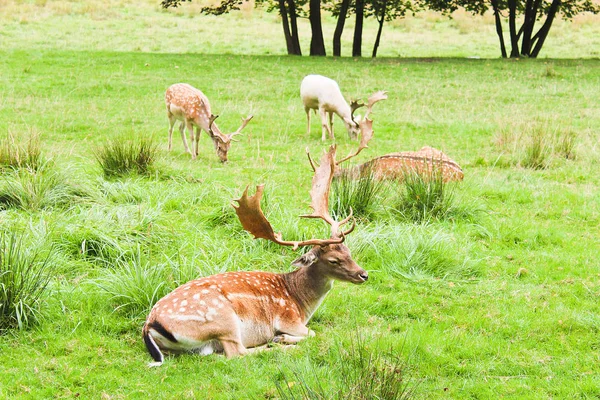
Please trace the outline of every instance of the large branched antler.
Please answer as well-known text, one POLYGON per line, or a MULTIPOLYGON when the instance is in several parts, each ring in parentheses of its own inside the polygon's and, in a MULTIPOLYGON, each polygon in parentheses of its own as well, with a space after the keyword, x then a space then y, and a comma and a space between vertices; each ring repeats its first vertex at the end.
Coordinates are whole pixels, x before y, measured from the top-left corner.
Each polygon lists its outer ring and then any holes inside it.
POLYGON ((356 156, 364 149, 368 147, 368 142, 373 138, 372 120, 368 118, 369 114, 370 114, 375 103, 379 101, 387 99, 387 91, 378 91, 371 95, 368 100, 367 111, 365 115, 363 120, 359 122, 360 129, 361 133, 361 140, 358 148, 355 152, 350 154, 344 158, 340 160, 335 163, 336 166, 347 160, 356 156))
POLYGON ((375 103, 379 102, 378 101, 387 99, 387 92, 385 91, 378 91, 371 95, 368 99, 367 111, 365 114, 364 119, 366 120, 369 115, 370 114, 375 103))
POLYGON ((260 201, 263 195, 264 185, 259 185, 254 196, 248 196, 248 186, 240 199, 234 200, 239 204, 233 206, 244 229, 256 237, 270 240, 281 245, 291 246, 295 249, 300 246, 317 245, 322 246, 341 243, 345 240, 345 236, 355 228, 355 221, 350 229, 344 232, 339 230, 340 226, 348 222, 352 217, 352 213, 342 221, 338 222, 331 217, 328 210, 328 202, 330 187, 335 167, 335 146, 331 146, 329 152, 323 155, 320 166, 315 171, 310 192, 313 214, 301 216, 307 218, 319 218, 331 225, 331 239, 313 239, 302 241, 286 241, 282 239, 281 233, 275 233, 271 225, 266 218, 260 207, 260 201))
POLYGON ((324 240, 320 239, 313 239, 302 241, 283 241, 281 233, 275 233, 271 225, 266 218, 261 210, 260 203, 263 193, 264 185, 258 185, 254 196, 248 196, 248 188, 247 186, 241 198, 236 200, 238 206, 233 205, 240 221, 244 229, 253 235, 256 239, 260 238, 269 240, 281 245, 287 246, 291 246, 296 250, 299 246, 318 245, 324 246, 326 245, 339 243, 343 242, 344 237, 324 240))
POLYGON ((253 117, 253 115, 249 115, 246 119, 242 118, 242 123, 240 127, 234 132, 228 135, 229 139, 233 141, 237 141, 231 138, 239 134, 241 134, 241 132, 246 126, 253 117))
POLYGON ((310 192, 311 200, 311 207, 314 213, 307 215, 303 215, 300 217, 309 218, 318 218, 322 219, 331 226, 332 237, 343 237, 354 229, 354 223, 348 232, 340 232, 338 229, 352 218, 352 210, 347 218, 339 222, 334 220, 329 213, 329 193, 336 165, 335 156, 336 150, 336 146, 332 145, 327 153, 322 156, 320 165, 315 169, 309 155, 309 159, 315 171, 312 182, 312 187, 310 192))

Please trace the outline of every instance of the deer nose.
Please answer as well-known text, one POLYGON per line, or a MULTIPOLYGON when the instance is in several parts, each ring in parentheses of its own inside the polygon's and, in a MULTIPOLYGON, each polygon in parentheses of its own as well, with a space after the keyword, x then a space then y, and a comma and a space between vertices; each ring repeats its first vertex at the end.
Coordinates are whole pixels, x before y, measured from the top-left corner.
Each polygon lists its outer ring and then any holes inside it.
POLYGON ((363 281, 367 281, 368 279, 368 273, 365 271, 364 271, 359 274, 359 278, 363 280, 363 281))

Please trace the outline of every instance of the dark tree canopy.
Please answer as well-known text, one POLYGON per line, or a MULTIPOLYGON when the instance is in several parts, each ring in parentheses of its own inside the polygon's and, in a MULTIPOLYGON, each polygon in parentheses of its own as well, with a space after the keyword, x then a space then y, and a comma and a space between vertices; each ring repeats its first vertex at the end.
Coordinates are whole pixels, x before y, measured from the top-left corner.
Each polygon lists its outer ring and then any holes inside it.
POLYGON ((495 17, 496 31, 499 38, 501 51, 503 58, 508 56, 504 39, 502 23, 502 18, 508 18, 510 45, 510 57, 537 57, 546 39, 555 17, 559 13, 568 19, 580 13, 585 12, 600 13, 600 5, 590 0, 419 0, 422 6, 449 14, 459 8, 463 8, 471 13, 483 15, 487 10, 492 10, 495 17), (518 14, 522 16, 521 26, 517 27, 518 23, 517 18, 518 14), (536 32, 536 24, 539 25, 536 32))

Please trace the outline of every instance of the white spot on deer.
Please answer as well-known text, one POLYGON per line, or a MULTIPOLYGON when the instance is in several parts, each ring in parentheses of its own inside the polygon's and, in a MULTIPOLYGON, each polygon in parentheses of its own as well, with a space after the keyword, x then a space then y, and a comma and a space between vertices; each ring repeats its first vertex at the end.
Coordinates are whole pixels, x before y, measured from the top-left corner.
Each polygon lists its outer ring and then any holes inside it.
POLYGON ((184 307, 180 307, 178 311, 179 312, 185 312, 186 310, 186 308, 184 307))
POLYGON ((199 303, 201 304, 199 305, 206 305, 206 302, 203 300, 202 299, 199 303))
POLYGON ((196 293, 197 294, 194 294, 192 298, 195 300, 198 300, 200 298, 200 294, 196 293))
POLYGON ((212 304, 216 306, 217 305, 219 304, 219 301, 216 299, 212 299, 212 304))
POLYGON ((180 306, 184 307, 185 306, 188 304, 187 300, 183 300, 180 304, 180 306))
POLYGON ((209 290, 205 289, 204 289, 200 292, 203 294, 208 294, 209 292, 209 290))
POLYGON ((284 299, 280 299, 279 301, 279 305, 283 307, 286 303, 284 299))

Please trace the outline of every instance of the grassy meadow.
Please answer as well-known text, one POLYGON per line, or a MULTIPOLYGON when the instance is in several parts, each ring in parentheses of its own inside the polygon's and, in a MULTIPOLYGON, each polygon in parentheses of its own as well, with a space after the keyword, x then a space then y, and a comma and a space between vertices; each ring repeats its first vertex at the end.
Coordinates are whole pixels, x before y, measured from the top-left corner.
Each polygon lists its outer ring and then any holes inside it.
MULTIPOLYGON (((47 398, 124 399, 137 398, 258 399, 393 398, 383 390, 400 382, 407 398, 432 399, 560 398, 600 398, 600 52, 599 17, 581 16, 570 22, 558 20, 538 60, 500 60, 491 18, 457 14, 452 21, 429 13, 386 25, 379 59, 287 57, 276 16, 246 9, 224 18, 198 17, 195 2, 177 10, 161 11, 155 2, 0 1, 0 293, 17 280, 8 271, 17 265, 45 291, 21 290, 16 320, 0 315, 0 398, 47 398), (250 238, 242 229, 230 205, 246 186, 266 183, 264 209, 276 231, 291 239, 327 236, 329 230, 321 222, 297 218, 308 211, 311 172, 304 149, 318 156, 331 142, 322 142, 316 117, 309 137, 299 93, 300 79, 311 72, 336 78, 347 97, 365 97, 377 90, 387 90, 390 98, 373 107, 375 137, 356 163, 390 152, 416 150, 428 145, 442 150, 464 167, 465 181, 448 186, 447 211, 436 215, 404 212, 406 187, 389 182, 376 194, 347 241, 355 260, 370 273, 370 280, 360 287, 338 282, 308 325, 317 335, 297 346, 229 360, 219 356, 186 355, 168 358, 162 367, 151 369, 140 331, 151 304, 180 284, 196 277, 236 270, 288 271, 299 252, 250 238), (202 134, 198 159, 192 162, 175 130, 172 151, 167 152, 167 121, 163 97, 166 87, 177 82, 188 82, 207 94, 222 130, 231 132, 238 128, 241 116, 255 115, 229 153, 229 163, 221 164, 207 135, 202 134), (98 160, 106 144, 131 142, 157 149, 148 172, 105 177, 98 160)), ((356 148, 336 118, 337 152, 343 156, 356 148)), ((371 43, 376 27, 370 22, 364 42, 371 43)), ((326 17, 326 36, 331 37, 335 21, 326 17)), ((350 51, 351 31, 347 29, 343 51, 350 51)), ((307 51, 308 30, 303 20, 303 50, 307 51)))

